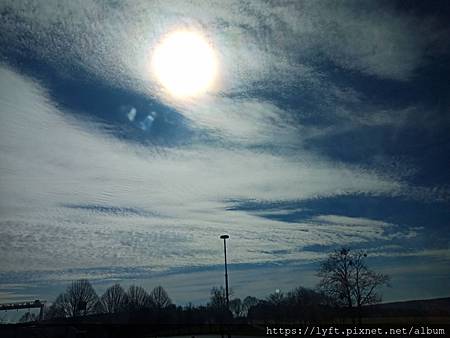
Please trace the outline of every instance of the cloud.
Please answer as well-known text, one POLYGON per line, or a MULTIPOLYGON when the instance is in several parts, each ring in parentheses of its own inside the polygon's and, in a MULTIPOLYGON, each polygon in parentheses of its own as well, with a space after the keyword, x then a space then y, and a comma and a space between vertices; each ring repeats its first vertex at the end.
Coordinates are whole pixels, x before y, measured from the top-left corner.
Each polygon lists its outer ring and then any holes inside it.
MULTIPOLYGON (((0 43, 5 46, 5 55, 19 55, 30 53, 39 60, 49 64, 67 77, 92 77, 102 79, 110 85, 121 87, 165 101, 190 120, 196 128, 204 128, 222 139, 231 138, 251 145, 274 141, 291 144, 312 135, 330 132, 329 130, 304 128, 294 116, 320 116, 322 105, 329 115, 337 109, 337 118, 355 114, 354 110, 348 112, 336 106, 336 90, 342 90, 327 70, 335 64, 344 69, 384 79, 407 80, 426 62, 427 51, 436 47, 446 34, 432 18, 415 16, 411 13, 401 12, 386 4, 380 6, 369 3, 352 2, 338 3, 326 1, 269 3, 263 2, 233 2, 224 4, 217 0, 212 4, 201 1, 166 1, 156 2, 137 1, 121 4, 96 1, 80 1, 33 3, 18 1, 6 1, 2 3, 4 16, 2 24, 3 34, 0 43), (202 100, 178 102, 166 97, 152 75, 149 66, 154 45, 169 31, 185 28, 200 30, 217 50, 220 58, 220 83, 218 92, 208 95, 202 100), (303 101, 321 101, 313 110, 299 107, 297 112, 286 111, 274 102, 254 96, 257 91, 285 91, 293 87, 303 101)), ((376 107, 359 118, 360 122, 367 125, 394 124, 403 119, 404 114, 387 113, 376 107)), ((344 99, 362 97, 355 89, 349 88, 343 93, 344 99)), ((148 130, 152 116, 138 124, 139 128, 148 130)), ((135 120, 131 107, 127 118, 135 120)))
POLYGON ((423 228, 424 227, 401 227, 397 225, 377 220, 358 217, 350 217, 338 215, 321 215, 313 217, 312 220, 326 225, 326 231, 330 231, 333 233, 339 233, 339 236, 349 237, 348 243, 369 242, 378 241, 377 246, 374 250, 379 253, 384 251, 385 247, 379 246, 381 242, 388 242, 393 243, 394 240, 408 240, 418 237, 423 228))
MULTIPOLYGON (((148 2, 108 3, 96 1, 40 2, 2 1, 2 56, 9 59, 26 55, 49 66, 65 78, 99 78, 109 86, 121 87, 164 102, 188 119, 190 129, 207 135, 207 142, 187 144, 182 147, 161 148, 129 143, 113 136, 92 120, 81 121, 52 101, 43 84, 2 66, 0 70, 0 164, 0 235, 1 271, 41 271, 85 268, 92 272, 74 271, 60 278, 88 275, 103 267, 118 268, 115 276, 127 274, 118 267, 146 267, 155 271, 196 265, 207 266, 218 264, 220 246, 213 240, 224 231, 229 232, 234 263, 262 263, 320 259, 324 254, 301 249, 313 244, 327 246, 413 238, 421 230, 399 229, 396 225, 369 219, 324 214, 295 224, 274 220, 257 213, 229 209, 231 201, 277 202, 356 194, 367 195, 411 196, 420 199, 435 199, 436 191, 406 185, 396 172, 368 169, 357 164, 348 165, 326 159, 304 149, 304 140, 336 132, 325 127, 306 126, 303 117, 320 118, 323 110, 329 119, 346 117, 358 126, 400 125, 411 116, 409 111, 399 110, 400 119, 377 107, 371 107, 375 113, 356 115, 335 105, 336 100, 358 105, 366 98, 354 88, 343 89, 327 71, 335 67, 375 79, 407 81, 426 61, 426 49, 441 39, 441 33, 426 34, 435 28, 432 21, 396 11, 387 5, 376 9, 366 2, 361 10, 354 2, 287 2, 269 5, 265 2, 148 2), (148 68, 153 46, 166 32, 183 27, 202 31, 218 51, 221 65, 220 90, 195 101, 175 102, 162 95, 148 68), (300 104, 315 98, 312 110, 301 105, 293 111, 285 107, 270 94, 293 91, 300 104)), ((138 115, 134 106, 122 106, 121 116, 146 131, 156 124, 154 115, 138 115)))
POLYGON ((426 51, 439 44, 445 35, 430 18, 419 18, 409 13, 396 11, 390 5, 380 6, 370 3, 351 2, 339 3, 329 1, 268 3, 264 2, 230 2, 226 4, 216 1, 212 4, 204 1, 168 1, 156 2, 137 1, 121 4, 96 1, 78 1, 34 3, 23 1, 3 1, 2 5, 4 13, 2 25, 4 33, 3 42, 12 50, 32 49, 38 56, 52 62, 55 67, 64 67, 76 60, 75 68, 80 67, 119 86, 133 87, 146 93, 150 90, 156 95, 158 91, 148 71, 148 61, 155 43, 167 32, 178 28, 191 28, 203 31, 220 53, 222 92, 227 93, 275 82, 281 84, 292 81, 310 86, 320 78, 316 60, 325 58, 342 67, 383 78, 404 80, 411 77, 426 59, 426 51), (30 36, 25 40, 19 36, 30 36))
POLYGON ((288 6, 279 6, 274 10, 277 16, 282 19, 291 30, 299 45, 306 50, 318 51, 323 54, 336 64, 344 68, 385 79, 405 80, 413 76, 416 70, 426 62, 427 48, 435 48, 436 39, 443 39, 444 31, 436 30, 434 19, 426 16, 420 17, 415 16, 410 13, 394 9, 394 7, 366 2, 350 1, 343 3, 328 1, 319 1, 315 2, 298 2, 294 11, 288 6))
POLYGON ((318 221, 320 221, 330 223, 350 225, 372 226, 381 227, 386 227, 390 226, 390 224, 385 222, 373 220, 365 218, 353 217, 349 217, 337 215, 322 215, 314 217, 318 221))
MULTIPOLYGON (((299 253, 298 247, 312 243, 346 243, 352 240, 358 241, 358 229, 347 228, 347 233, 328 225, 315 228, 311 223, 290 224, 227 208, 230 200, 278 201, 357 193, 380 194, 396 194, 406 188, 400 183, 360 168, 333 164, 307 154, 300 156, 286 156, 270 152, 245 149, 228 149, 218 145, 192 145, 181 148, 149 148, 121 141, 101 131, 94 122, 76 120, 56 108, 39 84, 6 68, 1 68, 1 141, 2 183, 0 204, 1 214, 1 231, 0 250, 4 256, 2 271, 35 269, 116 266, 149 266, 153 269, 165 269, 169 267, 217 264, 220 248, 213 240, 225 229, 231 236, 235 262, 264 262, 295 259, 310 259, 307 253, 299 253), (280 248, 286 251, 285 255, 278 255, 280 248)), ((331 219, 316 219, 322 223, 331 219)))
MULTIPOLYGON (((427 53, 446 43, 444 32, 433 18, 400 11, 387 4, 378 4, 354 2, 337 3, 328 1, 268 3, 264 2, 230 2, 226 4, 216 1, 212 4, 201 1, 135 1, 128 3, 108 3, 90 0, 82 1, 31 3, 24 1, 4 1, 1 43, 8 58, 29 54, 41 62, 49 64, 66 78, 98 78, 113 86, 125 88, 163 101, 188 118, 194 128, 205 130, 222 141, 232 140, 244 145, 265 145, 272 143, 298 146, 306 138, 336 132, 336 128, 349 128, 343 121, 347 119, 360 125, 377 126, 383 125, 400 126, 405 119, 412 120, 408 108, 393 111, 384 107, 360 105, 365 96, 347 84, 346 89, 328 72, 336 65, 347 71, 354 71, 380 79, 406 80, 412 78, 417 70, 427 62, 427 53), (167 32, 184 28, 201 31, 216 49, 220 59, 219 90, 200 99, 179 102, 166 97, 153 77, 149 67, 153 48, 167 32), (299 105, 294 111, 286 110, 270 97, 275 87, 275 92, 295 91, 299 105), (303 120, 308 118, 334 121, 338 120, 341 127, 332 122, 335 130, 302 125, 303 120), (341 105, 349 100, 356 100, 360 103, 356 109, 347 109, 341 105), (268 91, 266 97, 262 100, 258 91, 268 91)), ((150 116, 136 124, 139 129, 148 130, 154 117, 150 116)), ((133 121, 137 115, 130 106, 127 117, 133 121)))

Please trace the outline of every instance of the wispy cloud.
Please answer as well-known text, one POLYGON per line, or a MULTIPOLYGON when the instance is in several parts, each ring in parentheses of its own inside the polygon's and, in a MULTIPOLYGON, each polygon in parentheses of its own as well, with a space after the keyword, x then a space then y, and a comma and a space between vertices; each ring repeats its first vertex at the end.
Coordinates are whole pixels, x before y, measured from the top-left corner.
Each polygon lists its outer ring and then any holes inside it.
MULTIPOLYGON (((329 62, 344 68, 383 78, 404 80, 412 77, 417 69, 425 63, 430 49, 442 49, 446 34, 431 18, 420 18, 413 15, 399 12, 389 5, 379 6, 367 2, 362 5, 358 2, 337 3, 328 1, 302 2, 271 4, 264 2, 229 2, 225 5, 219 1, 213 3, 202 1, 173 1, 153 2, 135 1, 131 3, 115 4, 96 1, 81 1, 30 3, 22 1, 6 1, 1 5, 4 9, 3 32, 3 41, 10 51, 30 50, 67 75, 77 76, 78 68, 102 78, 115 85, 128 87, 146 94, 159 95, 159 90, 149 70, 149 62, 153 48, 161 36, 174 29, 190 28, 205 32, 220 55, 220 90, 222 94, 242 93, 259 88, 279 87, 285 88, 293 83, 301 90, 319 89, 325 91, 322 100, 332 92, 330 85, 335 81, 323 71, 322 62, 329 62), (19 37, 24 35, 30 36, 26 41, 19 37)), ((219 108, 224 100, 218 100, 219 108)))
MULTIPOLYGON (((0 272, 77 268, 96 269, 103 267, 147 267, 156 270, 197 265, 215 265, 221 249, 212 240, 225 230, 230 233, 234 263, 255 263, 319 259, 324 253, 302 250, 309 245, 331 246, 374 241, 408 240, 420 235, 422 230, 361 217, 348 217, 327 213, 297 222, 286 222, 265 217, 262 213, 228 208, 233 201, 280 202, 356 194, 365 195, 404 196, 427 200, 448 199, 448 189, 409 185, 402 180, 417 169, 401 158, 390 167, 382 157, 382 166, 352 163, 324 158, 305 142, 361 127, 401 127, 421 114, 415 105, 394 109, 366 102, 367 96, 349 83, 342 85, 332 74, 336 69, 371 79, 403 83, 413 78, 421 67, 427 64, 427 53, 446 43, 444 31, 432 19, 398 11, 388 4, 377 7, 367 1, 362 8, 355 2, 336 3, 327 1, 269 3, 265 2, 142 1, 108 3, 99 1, 40 2, 2 1, 1 44, 5 61, 27 55, 45 64, 61 77, 73 80, 99 79, 111 87, 120 87, 164 103, 186 118, 191 129, 206 136, 206 142, 196 142, 176 148, 149 147, 114 137, 92 119, 76 117, 47 92, 45 84, 20 73, 18 64, 0 67, 0 188, 0 249, 3 259, 0 272), (181 28, 201 30, 218 52, 221 66, 218 90, 197 100, 178 102, 165 97, 149 71, 152 49, 163 34, 181 28), (276 93, 290 96, 296 109, 277 97, 276 93)), ((146 132, 152 132, 159 113, 144 113, 126 101, 120 108, 124 119, 146 132)), ((287 211, 274 208, 270 213, 280 215, 287 211)), ((390 251, 379 248, 378 254, 390 251)))
MULTIPOLYGON (((1 251, 5 253, 2 270, 25 270, 31 268, 136 265, 151 265, 154 269, 197 264, 215 264, 218 247, 210 240, 226 229, 235 238, 232 242, 236 262, 257 262, 300 258, 297 248, 303 244, 347 242, 346 236, 356 235, 356 229, 348 228, 348 234, 340 234, 342 229, 324 228, 316 229, 310 224, 287 224, 236 210, 227 210, 228 200, 289 200, 352 193, 394 194, 405 188, 400 183, 366 170, 338 165, 310 156, 287 157, 269 152, 223 148, 219 146, 189 146, 184 148, 164 149, 146 148, 118 140, 103 133, 91 123, 77 121, 60 112, 51 102, 39 84, 2 67, 2 122, 1 127, 2 191, 1 206, 2 230, 1 251), (157 234, 166 230, 177 235, 163 241, 157 234), (275 254, 281 247, 290 254, 283 256, 275 254), (12 245, 16 251, 8 250, 12 245)), ((324 224, 331 219, 316 219, 324 224)))

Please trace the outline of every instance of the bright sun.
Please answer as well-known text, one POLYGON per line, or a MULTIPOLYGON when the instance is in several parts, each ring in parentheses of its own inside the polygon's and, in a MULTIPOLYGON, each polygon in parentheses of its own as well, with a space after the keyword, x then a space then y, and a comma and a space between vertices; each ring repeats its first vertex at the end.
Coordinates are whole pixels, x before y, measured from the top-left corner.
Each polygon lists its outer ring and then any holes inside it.
POLYGON ((217 74, 217 59, 214 50, 200 34, 190 31, 177 31, 168 35, 161 43, 156 46, 152 60, 152 70, 157 79, 164 88, 172 95, 178 98, 184 98, 196 96, 205 92, 212 88, 217 74))

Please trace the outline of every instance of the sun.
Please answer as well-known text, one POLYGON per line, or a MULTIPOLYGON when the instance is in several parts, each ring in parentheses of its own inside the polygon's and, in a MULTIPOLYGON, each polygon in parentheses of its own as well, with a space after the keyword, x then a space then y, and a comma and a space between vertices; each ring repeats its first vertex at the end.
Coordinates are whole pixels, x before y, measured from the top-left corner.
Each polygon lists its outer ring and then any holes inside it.
POLYGON ((200 95, 212 89, 217 75, 217 58, 215 52, 212 47, 203 36, 196 32, 190 31, 177 31, 168 35, 157 45, 153 53, 151 65, 152 71, 159 83, 166 89, 168 93, 177 98, 187 98, 200 95))

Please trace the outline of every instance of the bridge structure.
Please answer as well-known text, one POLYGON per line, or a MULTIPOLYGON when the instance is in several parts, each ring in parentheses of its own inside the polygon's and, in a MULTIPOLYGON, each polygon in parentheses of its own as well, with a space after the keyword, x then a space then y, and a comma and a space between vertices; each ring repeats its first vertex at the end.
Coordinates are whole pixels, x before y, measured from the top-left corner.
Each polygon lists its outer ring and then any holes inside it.
POLYGON ((40 308, 38 320, 41 321, 43 318, 44 312, 44 308, 46 301, 39 300, 35 300, 35 301, 13 302, 15 303, 4 303, 0 304, 0 311, 14 310, 23 309, 40 308))

